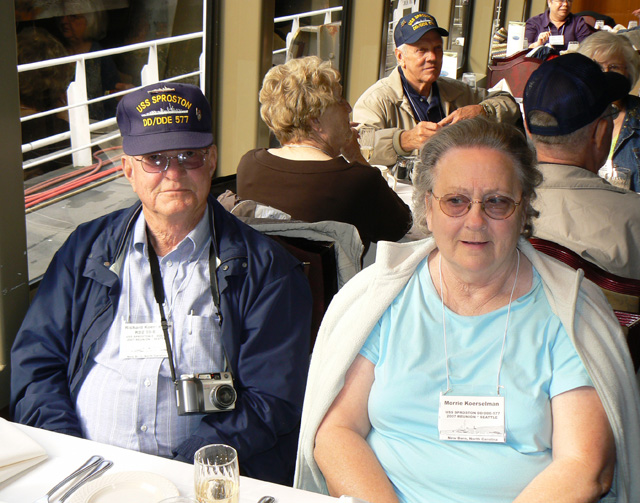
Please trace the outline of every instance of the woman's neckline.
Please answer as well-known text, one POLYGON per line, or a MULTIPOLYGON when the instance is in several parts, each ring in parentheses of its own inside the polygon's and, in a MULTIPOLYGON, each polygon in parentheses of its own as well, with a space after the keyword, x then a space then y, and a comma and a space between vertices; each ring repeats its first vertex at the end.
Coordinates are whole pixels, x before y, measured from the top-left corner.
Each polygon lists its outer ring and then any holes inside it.
POLYGON ((325 161, 334 159, 334 157, 325 150, 319 147, 313 145, 299 144, 287 144, 278 148, 266 150, 273 155, 290 160, 302 160, 325 161))

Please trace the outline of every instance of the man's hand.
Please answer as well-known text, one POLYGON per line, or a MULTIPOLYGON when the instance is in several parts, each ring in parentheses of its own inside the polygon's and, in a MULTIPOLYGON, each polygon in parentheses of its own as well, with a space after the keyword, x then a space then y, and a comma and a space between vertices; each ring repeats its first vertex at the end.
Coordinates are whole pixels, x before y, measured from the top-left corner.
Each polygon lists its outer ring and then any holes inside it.
POLYGON ((473 118, 479 115, 485 115, 484 108, 480 105, 469 105, 460 108, 454 111, 438 123, 438 126, 442 127, 451 124, 453 124, 459 121, 473 118))
POLYGON ((550 32, 548 31, 544 31, 539 34, 539 35, 536 41, 530 44, 528 48, 535 48, 544 45, 548 42, 550 36, 550 32))
POLYGON ((422 148, 422 147, 430 137, 434 135, 441 126, 438 123, 422 121, 417 124, 413 129, 407 130, 401 133, 400 138, 400 145, 404 151, 411 151, 422 148))

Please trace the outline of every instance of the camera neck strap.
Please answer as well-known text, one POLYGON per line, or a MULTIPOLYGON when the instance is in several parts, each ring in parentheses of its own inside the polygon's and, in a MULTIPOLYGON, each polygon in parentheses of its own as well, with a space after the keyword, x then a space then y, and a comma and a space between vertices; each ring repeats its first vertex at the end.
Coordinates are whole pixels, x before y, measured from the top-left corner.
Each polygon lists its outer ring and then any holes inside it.
MULTIPOLYGON (((165 293, 157 254, 154 249, 147 233, 147 245, 154 296, 159 308, 161 323, 161 327, 165 342, 172 381, 176 383, 176 377, 171 342, 168 331, 168 324, 164 310, 165 293)), ((216 271, 216 265, 217 255, 216 251, 215 238, 212 238, 209 250, 209 258, 210 286, 214 305, 218 314, 218 320, 220 327, 222 324, 222 316, 220 308, 220 294, 216 271)), ((225 371, 228 364, 228 360, 224 348, 224 344, 221 343, 225 362, 225 371)))

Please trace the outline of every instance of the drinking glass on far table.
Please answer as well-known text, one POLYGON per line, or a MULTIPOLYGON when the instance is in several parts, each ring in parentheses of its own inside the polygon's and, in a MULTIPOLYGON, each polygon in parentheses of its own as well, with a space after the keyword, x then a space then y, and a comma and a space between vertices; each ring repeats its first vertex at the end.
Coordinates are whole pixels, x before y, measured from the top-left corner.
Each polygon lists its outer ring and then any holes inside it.
POLYGON ((237 453, 235 449, 223 444, 213 444, 201 448, 194 455, 194 473, 196 500, 200 503, 239 503, 239 469, 237 453))
POLYGON ((469 73, 463 73, 462 78, 462 82, 466 83, 469 86, 474 89, 476 89, 476 77, 475 73, 467 72, 469 73))
POLYGON ((375 134, 375 128, 371 126, 361 126, 358 130, 359 137, 358 140, 360 145, 360 149, 363 156, 365 160, 369 161, 372 155, 373 150, 374 146, 375 134))
POLYGON ((631 169, 620 167, 616 165, 607 165, 600 169, 598 173, 601 177, 606 179, 610 183, 615 186, 625 189, 630 190, 631 180, 631 169))

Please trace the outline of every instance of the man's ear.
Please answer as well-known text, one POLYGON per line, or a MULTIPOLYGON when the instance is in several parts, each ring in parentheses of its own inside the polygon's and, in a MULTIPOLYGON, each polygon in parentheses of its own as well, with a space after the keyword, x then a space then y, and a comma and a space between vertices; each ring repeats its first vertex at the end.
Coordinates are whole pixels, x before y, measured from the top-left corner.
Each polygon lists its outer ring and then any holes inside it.
POLYGON ((124 155, 121 157, 122 171, 124 175, 130 183, 132 180, 133 170, 133 166, 131 160, 128 155, 124 155))
POLYGON ((612 126, 610 126, 611 119, 601 119, 598 120, 592 136, 592 140, 598 150, 605 148, 609 150, 612 138, 612 126))
POLYGON ((404 55, 402 51, 397 48, 394 50, 397 62, 400 67, 404 69, 405 67, 404 59, 404 55))

